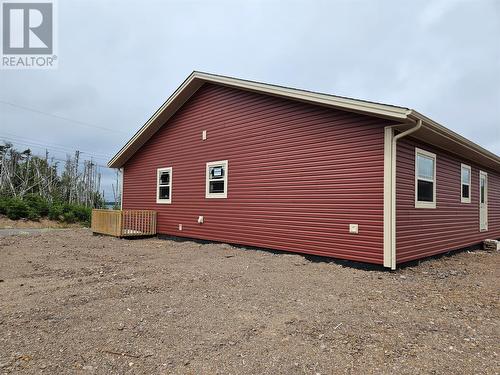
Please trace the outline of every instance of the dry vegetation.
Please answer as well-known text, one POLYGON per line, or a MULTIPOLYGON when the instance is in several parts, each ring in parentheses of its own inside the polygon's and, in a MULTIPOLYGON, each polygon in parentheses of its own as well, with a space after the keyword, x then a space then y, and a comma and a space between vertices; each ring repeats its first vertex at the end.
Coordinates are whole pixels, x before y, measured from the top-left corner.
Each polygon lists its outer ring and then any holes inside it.
POLYGON ((497 374, 499 370, 499 315, 498 284, 500 254, 481 251, 434 259, 395 272, 358 268, 301 256, 235 248, 229 245, 159 240, 125 240, 93 236, 86 228, 24 236, 0 237, 0 373, 151 374, 155 373, 222 374, 497 374))
POLYGON ((36 221, 23 219, 19 220, 12 220, 6 217, 7 216, 0 215, 0 229, 33 229, 56 228, 80 228, 82 225, 75 223, 68 223, 51 220, 44 218, 42 218, 36 221))

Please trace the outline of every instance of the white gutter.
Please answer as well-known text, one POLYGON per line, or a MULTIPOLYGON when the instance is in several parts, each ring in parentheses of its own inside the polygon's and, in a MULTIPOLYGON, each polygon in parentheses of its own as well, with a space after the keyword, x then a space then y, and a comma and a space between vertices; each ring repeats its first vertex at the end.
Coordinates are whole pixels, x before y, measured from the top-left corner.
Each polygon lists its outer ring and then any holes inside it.
POLYGON ((440 137, 445 138, 453 142, 458 144, 463 147, 472 152, 480 154, 489 160, 498 165, 500 162, 500 157, 478 145, 459 134, 449 129, 427 117, 412 109, 408 116, 409 119, 414 121, 421 120, 425 124, 424 127, 432 131, 440 137))
POLYGON ((384 190, 388 190, 384 197, 385 202, 384 213, 384 266, 389 267, 393 270, 396 270, 396 167, 397 145, 398 140, 411 134, 419 130, 422 126, 422 120, 418 119, 415 126, 397 135, 393 136, 394 128, 402 125, 390 126, 386 127, 386 146, 388 149, 384 163, 390 163, 390 168, 385 168, 384 176, 386 180, 388 177, 390 181, 384 181, 384 190))
POLYGON ((109 168, 118 168, 124 165, 131 155, 150 138, 169 117, 205 83, 211 83, 244 90, 276 96, 299 101, 335 108, 353 112, 376 116, 396 121, 405 121, 411 111, 406 108, 325 94, 290 88, 206 73, 194 71, 186 79, 167 100, 124 146, 118 152, 108 163, 109 168), (163 114, 168 113, 169 109, 171 113, 159 119, 163 114))
MULTIPOLYGON (((108 167, 120 169, 127 161, 180 107, 205 83, 211 83, 243 90, 265 94, 338 109, 406 123, 418 123, 419 120, 423 122, 426 129, 435 133, 438 137, 449 141, 474 153, 479 160, 475 160, 480 164, 485 164, 495 170, 500 171, 500 157, 490 152, 414 110, 407 108, 313 92, 229 77, 194 71, 185 80, 166 101, 108 163, 108 167)), ((388 140, 387 151, 389 152, 391 142, 388 140)))

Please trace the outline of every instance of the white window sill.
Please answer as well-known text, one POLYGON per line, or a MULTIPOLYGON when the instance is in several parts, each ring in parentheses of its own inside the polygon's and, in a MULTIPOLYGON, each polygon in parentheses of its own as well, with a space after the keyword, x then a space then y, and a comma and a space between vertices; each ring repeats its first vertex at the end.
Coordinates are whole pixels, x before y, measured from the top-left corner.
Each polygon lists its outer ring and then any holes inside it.
POLYGON ((435 209, 436 207, 436 203, 434 202, 421 202, 417 201, 416 203, 415 201, 415 208, 431 209, 435 209))
POLYGON ((210 194, 206 194, 205 198, 211 199, 215 198, 216 199, 225 199, 227 198, 227 194, 225 193, 208 193, 210 194))
POLYGON ((171 199, 168 200, 164 199, 157 199, 156 202, 158 204, 171 204, 171 199))

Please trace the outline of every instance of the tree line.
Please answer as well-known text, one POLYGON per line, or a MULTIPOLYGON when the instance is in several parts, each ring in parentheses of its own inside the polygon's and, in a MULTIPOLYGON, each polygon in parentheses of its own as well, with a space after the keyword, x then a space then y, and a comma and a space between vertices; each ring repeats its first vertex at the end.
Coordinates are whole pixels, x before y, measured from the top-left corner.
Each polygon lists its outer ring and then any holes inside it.
POLYGON ((22 151, 18 150, 10 143, 4 143, 0 148, 0 213, 15 219, 24 218, 35 219, 39 217, 48 216, 53 219, 68 221, 90 221, 90 213, 92 208, 99 208, 104 206, 104 194, 100 192, 101 176, 98 165, 92 160, 83 160, 80 152, 76 151, 74 155, 68 155, 65 161, 54 158, 46 151, 44 157, 35 155, 28 149, 22 151))

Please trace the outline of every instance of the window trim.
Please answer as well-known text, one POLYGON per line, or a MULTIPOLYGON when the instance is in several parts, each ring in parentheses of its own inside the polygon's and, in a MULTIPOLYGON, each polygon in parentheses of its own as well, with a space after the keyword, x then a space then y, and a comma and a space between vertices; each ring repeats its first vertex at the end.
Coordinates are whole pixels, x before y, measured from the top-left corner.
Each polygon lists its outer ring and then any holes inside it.
POLYGON ((480 232, 484 232, 488 231, 488 177, 488 173, 480 169, 479 174, 479 187, 478 185, 479 191, 478 201, 479 207, 479 230, 480 232), (485 215, 486 215, 484 225, 484 227, 481 227, 481 205, 483 204, 484 205, 485 215), (484 197, 484 202, 485 203, 481 203, 481 178, 484 177, 485 179, 484 192, 483 199, 484 197))
POLYGON ((461 203, 471 203, 472 193, 472 170, 470 165, 468 165, 461 163, 460 174, 460 189, 461 203), (469 190, 469 197, 464 197, 463 194, 463 185, 465 185, 463 182, 463 169, 468 169, 469 171, 469 184, 468 182, 469 190))
POLYGON ((414 173, 415 179, 414 183, 415 187, 415 208, 424 208, 435 209, 436 207, 437 196, 436 195, 436 190, 437 183, 436 178, 437 162, 437 158, 436 154, 430 152, 416 147, 415 150, 415 158, 414 173), (434 159, 433 182, 433 201, 429 202, 425 201, 418 201, 418 180, 420 179, 424 181, 429 181, 431 180, 426 180, 418 177, 418 157, 419 155, 430 158, 434 159))
POLYGON ((220 198, 225 199, 227 198, 228 186, 228 160, 223 160, 219 161, 206 162, 206 191, 205 198, 220 198), (210 193, 210 183, 209 175, 210 167, 216 166, 218 165, 223 165, 225 170, 223 181, 224 181, 224 193, 210 193))
POLYGON ((173 173, 173 168, 171 167, 162 167, 164 168, 159 168, 157 169, 156 180, 157 187, 156 192, 156 203, 159 204, 170 204, 172 203, 172 199, 173 173), (161 185, 164 186, 169 186, 170 190, 169 199, 160 199, 159 197, 160 185, 160 176, 162 172, 165 172, 168 171, 170 175, 169 181, 169 185, 161 185))

